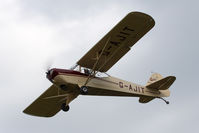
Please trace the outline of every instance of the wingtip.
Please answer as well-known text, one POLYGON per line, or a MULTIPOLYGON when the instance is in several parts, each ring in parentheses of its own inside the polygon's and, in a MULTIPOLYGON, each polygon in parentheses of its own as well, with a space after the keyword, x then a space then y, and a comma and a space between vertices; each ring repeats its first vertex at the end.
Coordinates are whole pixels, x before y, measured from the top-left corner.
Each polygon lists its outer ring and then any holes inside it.
POLYGON ((168 76, 171 78, 172 78, 175 82, 176 78, 175 76, 168 76))
POLYGON ((40 114, 37 114, 30 111, 28 111, 27 107, 24 111, 23 109, 23 113, 27 115, 38 117, 42 117, 46 118, 54 116, 55 115, 46 115, 42 114, 44 115, 40 114))
POLYGON ((25 113, 27 115, 32 116, 39 117, 48 118, 53 116, 48 116, 35 114, 30 113, 23 111, 23 113, 25 113))
POLYGON ((153 28, 155 24, 155 21, 152 16, 151 16, 148 14, 141 12, 137 11, 133 11, 131 12, 127 15, 133 14, 134 15, 141 16, 149 18, 150 22, 153 28))

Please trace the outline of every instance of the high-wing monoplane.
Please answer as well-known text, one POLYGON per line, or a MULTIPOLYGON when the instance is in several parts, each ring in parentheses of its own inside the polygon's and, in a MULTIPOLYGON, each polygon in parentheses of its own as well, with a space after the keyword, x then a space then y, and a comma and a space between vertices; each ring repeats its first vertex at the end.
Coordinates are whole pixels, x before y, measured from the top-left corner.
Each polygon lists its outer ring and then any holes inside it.
POLYGON ((151 29, 154 27, 155 23, 154 19, 150 16, 146 14, 139 12, 131 12, 125 17, 93 47, 77 62, 75 66, 70 69, 62 69, 54 68, 50 69, 46 72, 46 76, 53 84, 39 97, 30 105, 23 112, 35 116, 46 117, 52 117, 61 110, 65 111, 69 111, 69 105, 74 99, 80 95, 108 96, 119 96, 138 97, 140 103, 147 103, 156 98, 162 99, 168 104, 169 102, 162 98, 164 97, 168 97, 170 94, 169 88, 175 80, 175 76, 162 77, 159 73, 153 73, 149 79, 146 85, 139 85, 134 83, 128 82, 118 78, 110 76, 106 72, 122 57, 130 50, 133 45, 151 29), (103 73, 108 76, 99 76, 99 73, 103 73))

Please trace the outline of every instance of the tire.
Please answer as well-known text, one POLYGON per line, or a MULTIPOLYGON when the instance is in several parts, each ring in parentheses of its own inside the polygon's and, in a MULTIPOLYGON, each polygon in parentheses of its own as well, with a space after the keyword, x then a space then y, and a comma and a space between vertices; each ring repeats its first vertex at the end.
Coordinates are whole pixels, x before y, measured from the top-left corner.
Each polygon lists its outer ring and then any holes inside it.
POLYGON ((83 95, 89 94, 88 93, 88 88, 86 86, 82 86, 80 89, 80 93, 83 95))
POLYGON ((69 111, 70 108, 68 104, 67 106, 66 103, 63 103, 61 106, 62 111, 66 112, 69 111))
POLYGON ((66 91, 68 90, 68 87, 66 85, 62 84, 63 85, 60 85, 61 90, 66 91))

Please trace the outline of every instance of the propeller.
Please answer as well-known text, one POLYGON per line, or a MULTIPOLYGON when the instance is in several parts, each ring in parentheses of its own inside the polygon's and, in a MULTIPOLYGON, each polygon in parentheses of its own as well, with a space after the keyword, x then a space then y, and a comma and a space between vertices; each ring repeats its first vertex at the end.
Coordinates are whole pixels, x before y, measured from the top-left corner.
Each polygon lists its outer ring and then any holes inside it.
POLYGON ((46 62, 44 67, 46 75, 49 75, 50 73, 50 71, 52 67, 53 61, 51 60, 53 59, 49 60, 46 62))

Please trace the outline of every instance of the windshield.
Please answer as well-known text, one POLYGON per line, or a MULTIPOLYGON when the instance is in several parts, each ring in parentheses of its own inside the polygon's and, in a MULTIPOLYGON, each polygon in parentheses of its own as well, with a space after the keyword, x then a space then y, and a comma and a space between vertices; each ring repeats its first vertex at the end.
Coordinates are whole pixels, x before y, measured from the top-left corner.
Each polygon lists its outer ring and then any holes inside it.
MULTIPOLYGON (((92 71, 93 70, 83 67, 82 67, 76 64, 77 65, 75 65, 70 69, 77 71, 82 72, 80 73, 85 73, 86 75, 90 75, 92 71)), ((100 72, 96 72, 98 73, 94 76, 99 77, 106 77, 111 76, 109 74, 100 72)))

